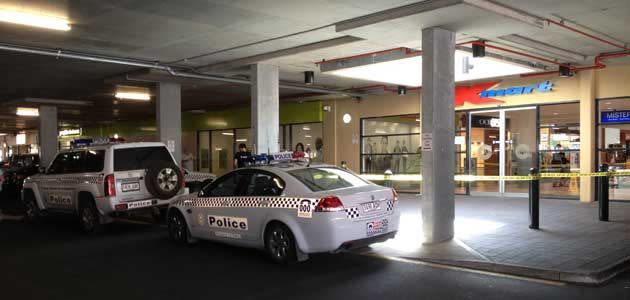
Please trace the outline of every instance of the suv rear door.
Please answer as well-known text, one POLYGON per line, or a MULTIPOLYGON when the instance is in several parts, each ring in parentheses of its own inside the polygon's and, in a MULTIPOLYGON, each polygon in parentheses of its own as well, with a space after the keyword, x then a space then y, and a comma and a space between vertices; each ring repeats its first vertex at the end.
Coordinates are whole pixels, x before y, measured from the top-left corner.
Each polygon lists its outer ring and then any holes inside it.
POLYGON ((173 159, 165 146, 148 146, 146 147, 120 148, 114 150, 113 156, 114 166, 114 174, 116 181, 116 195, 120 196, 120 200, 126 202, 154 198, 146 187, 145 180, 146 172, 151 166, 161 162, 166 162, 174 164, 173 159))

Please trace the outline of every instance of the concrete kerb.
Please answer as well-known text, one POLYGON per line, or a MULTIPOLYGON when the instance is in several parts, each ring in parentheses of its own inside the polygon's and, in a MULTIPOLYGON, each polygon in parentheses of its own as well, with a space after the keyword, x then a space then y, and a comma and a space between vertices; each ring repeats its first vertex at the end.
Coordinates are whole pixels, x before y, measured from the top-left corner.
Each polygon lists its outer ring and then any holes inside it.
POLYGON ((596 286, 604 284, 616 276, 630 269, 630 257, 619 261, 616 263, 602 269, 596 271, 583 273, 544 269, 535 268, 524 266, 491 262, 458 260, 436 259, 412 257, 401 257, 406 259, 446 266, 497 273, 515 276, 577 284, 596 286))

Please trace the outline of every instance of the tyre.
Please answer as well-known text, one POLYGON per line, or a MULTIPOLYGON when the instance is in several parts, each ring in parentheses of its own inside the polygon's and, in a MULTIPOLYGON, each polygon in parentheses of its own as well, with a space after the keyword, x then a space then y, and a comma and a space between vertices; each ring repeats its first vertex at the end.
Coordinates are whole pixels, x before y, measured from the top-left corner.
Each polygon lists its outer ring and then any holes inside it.
POLYGON ((290 230, 286 225, 278 223, 272 223, 266 232, 265 237, 265 245, 267 253, 274 262, 280 264, 289 264, 297 262, 297 258, 295 238, 290 230))
POLYGON ((164 200, 169 199, 177 195, 181 188, 183 180, 184 180, 179 168, 175 165, 171 163, 162 163, 149 168, 145 177, 145 184, 149 192, 155 197, 164 200))
POLYGON ((183 215, 178 210, 174 210, 169 213, 168 220, 168 226, 169 238, 174 242, 180 244, 192 244, 193 239, 192 238, 185 219, 183 215))
POLYGON ((35 222, 41 219, 42 214, 40 209, 36 201, 35 195, 34 195, 33 191, 29 189, 24 191, 23 198, 23 203, 25 207, 25 220, 31 222, 35 222))
POLYGON ((93 201, 85 200, 80 203, 78 214, 79 216, 79 224, 82 231, 87 234, 95 234, 99 233, 103 231, 104 226, 101 222, 100 214, 93 201))

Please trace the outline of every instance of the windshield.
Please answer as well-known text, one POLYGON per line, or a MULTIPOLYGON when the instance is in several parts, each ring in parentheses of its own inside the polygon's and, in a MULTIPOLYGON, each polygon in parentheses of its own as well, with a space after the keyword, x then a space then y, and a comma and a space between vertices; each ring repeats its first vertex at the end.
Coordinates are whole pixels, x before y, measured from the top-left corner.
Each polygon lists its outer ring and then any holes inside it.
POLYGON ((337 168, 323 167, 317 168, 309 168, 293 170, 288 172, 291 175, 307 186, 311 191, 315 192, 326 191, 344 188, 365 186, 369 184, 369 183, 355 175, 346 171, 337 168))

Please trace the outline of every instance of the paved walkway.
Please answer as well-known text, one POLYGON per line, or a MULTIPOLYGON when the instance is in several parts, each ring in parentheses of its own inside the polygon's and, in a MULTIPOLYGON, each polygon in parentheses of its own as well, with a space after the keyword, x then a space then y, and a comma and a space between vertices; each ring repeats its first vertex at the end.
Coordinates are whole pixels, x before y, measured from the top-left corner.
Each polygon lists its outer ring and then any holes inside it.
POLYGON ((540 230, 529 229, 528 202, 525 198, 471 197, 460 196, 456 197, 456 239, 451 242, 430 246, 423 246, 422 242, 420 201, 421 197, 407 194, 400 197, 403 210, 399 234, 396 238, 385 243, 373 246, 371 252, 378 254, 437 261, 466 266, 550 279, 589 283, 597 283, 610 273, 610 268, 625 261, 630 261, 630 203, 611 202, 610 222, 598 222, 597 204, 586 204, 571 200, 541 200, 541 211, 540 230))

